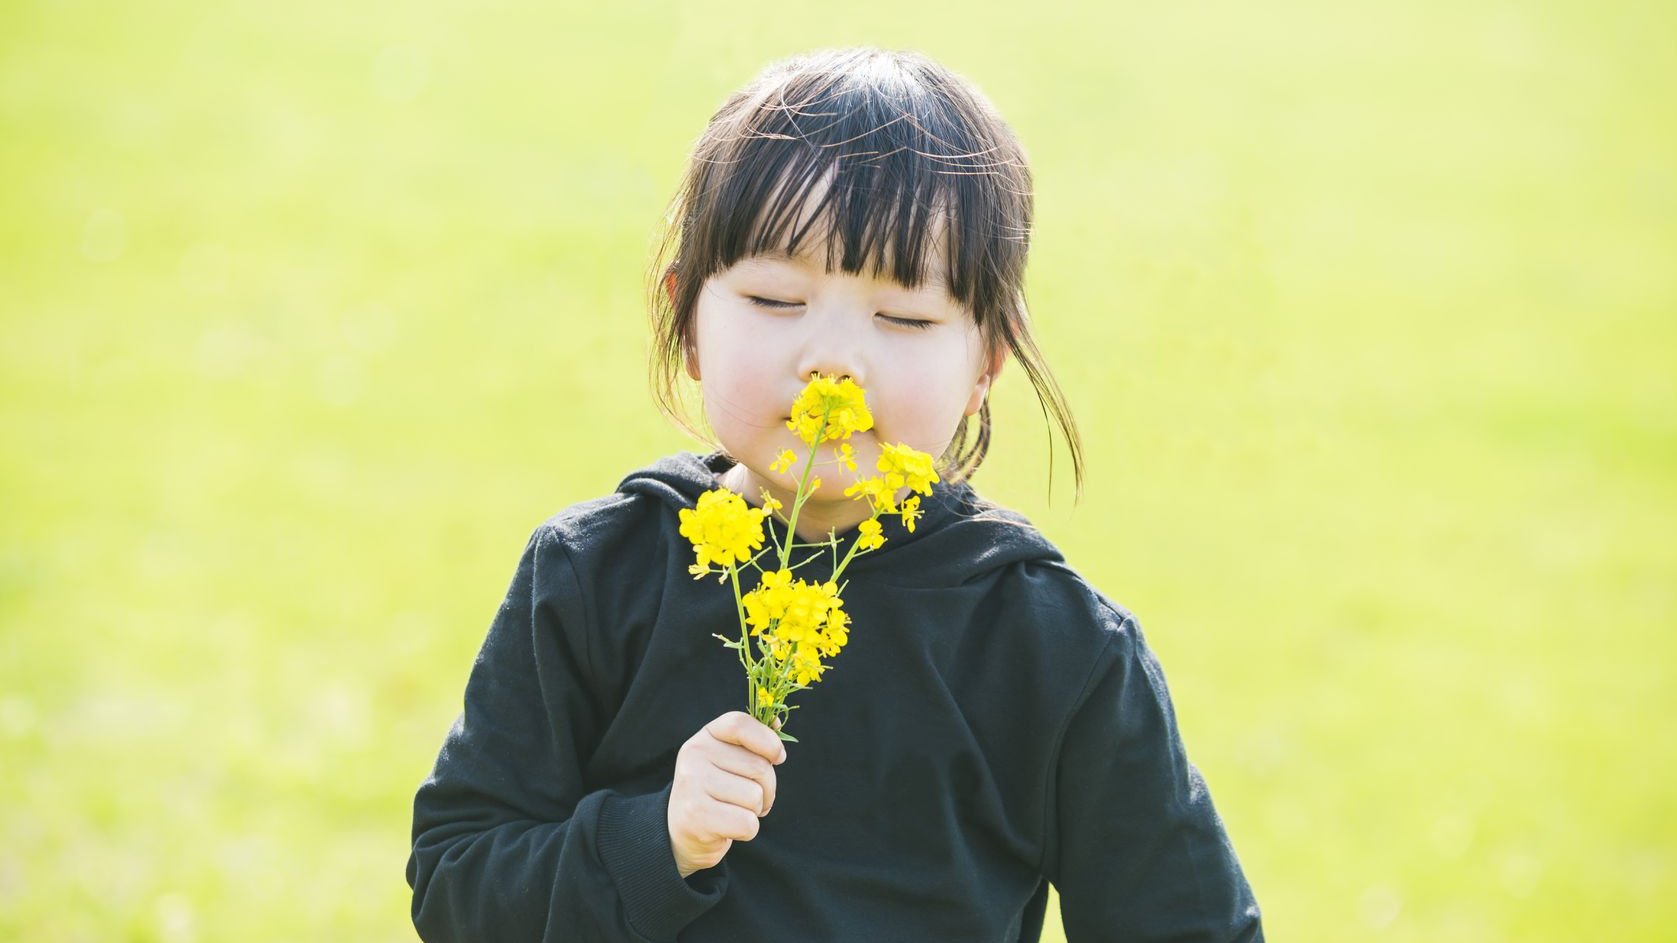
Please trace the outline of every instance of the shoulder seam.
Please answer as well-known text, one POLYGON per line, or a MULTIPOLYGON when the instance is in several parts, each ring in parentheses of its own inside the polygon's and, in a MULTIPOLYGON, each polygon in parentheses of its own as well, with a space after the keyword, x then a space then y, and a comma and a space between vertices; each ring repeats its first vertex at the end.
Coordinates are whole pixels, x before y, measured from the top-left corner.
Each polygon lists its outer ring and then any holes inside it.
POLYGON ((552 514, 543 522, 543 526, 552 528, 565 523, 626 504, 635 502, 637 496, 619 491, 572 504, 552 514))
POLYGON ((583 643, 583 661, 590 688, 597 691, 599 676, 594 663, 593 652, 593 624, 590 602, 576 576, 576 570, 570 556, 569 549, 557 526, 558 515, 540 525, 538 531, 551 541, 563 563, 562 571, 577 602, 581 623, 577 628, 583 643))

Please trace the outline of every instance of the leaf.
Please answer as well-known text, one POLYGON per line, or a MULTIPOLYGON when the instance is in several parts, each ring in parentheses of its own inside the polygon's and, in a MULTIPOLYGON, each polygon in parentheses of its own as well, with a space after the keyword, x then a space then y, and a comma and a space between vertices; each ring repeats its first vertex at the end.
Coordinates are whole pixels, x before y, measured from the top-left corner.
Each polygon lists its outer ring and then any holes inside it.
POLYGON ((795 743, 799 741, 794 737, 782 731, 774 731, 781 740, 795 743))

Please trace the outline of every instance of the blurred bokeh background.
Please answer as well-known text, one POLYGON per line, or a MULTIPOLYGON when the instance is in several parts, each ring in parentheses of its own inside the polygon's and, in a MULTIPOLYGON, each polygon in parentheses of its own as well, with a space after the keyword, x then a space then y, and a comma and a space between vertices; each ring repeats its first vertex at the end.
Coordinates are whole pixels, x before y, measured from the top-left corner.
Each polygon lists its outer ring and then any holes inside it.
POLYGON ((720 100, 773 58, 819 46, 865 43, 922 50, 975 80, 1017 128, 1035 164, 1039 213, 1029 287, 1042 344, 1083 426, 1092 478, 1080 504, 1021 373, 1001 377, 995 452, 974 483, 1031 516, 1088 577, 1138 614, 1170 678, 1190 756, 1206 775, 1277 941, 1667 940, 1677 916, 1677 743, 1672 735, 1677 505, 1677 6, 1652 3, 911 4, 199 3, 10 2, 0 5, 0 938, 36 941, 413 940, 404 878, 411 796, 455 715, 472 658, 531 528, 565 505, 610 491, 624 472, 692 443, 658 416, 644 382, 643 268, 686 150, 720 100))

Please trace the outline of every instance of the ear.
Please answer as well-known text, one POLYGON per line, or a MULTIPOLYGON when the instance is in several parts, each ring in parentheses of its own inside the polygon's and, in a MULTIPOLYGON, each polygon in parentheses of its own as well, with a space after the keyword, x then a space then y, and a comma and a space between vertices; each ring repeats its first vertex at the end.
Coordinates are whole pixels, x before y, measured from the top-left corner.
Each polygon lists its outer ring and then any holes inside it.
POLYGON ((988 362, 985 366, 985 371, 979 376, 974 389, 965 408, 964 415, 969 416, 975 415, 981 410, 988 392, 995 379, 999 375, 1006 360, 1006 349, 998 345, 990 351, 988 362))
MULTIPOLYGON (((689 325, 689 336, 683 339, 682 346, 685 373, 693 380, 700 381, 700 376, 696 346, 691 336, 692 325, 689 325)), ((675 266, 673 265, 666 269, 662 282, 672 309, 676 303, 676 293, 678 284, 675 266)))
POLYGON ((689 378, 695 381, 701 380, 698 354, 695 341, 688 339, 683 341, 682 348, 685 371, 689 378))

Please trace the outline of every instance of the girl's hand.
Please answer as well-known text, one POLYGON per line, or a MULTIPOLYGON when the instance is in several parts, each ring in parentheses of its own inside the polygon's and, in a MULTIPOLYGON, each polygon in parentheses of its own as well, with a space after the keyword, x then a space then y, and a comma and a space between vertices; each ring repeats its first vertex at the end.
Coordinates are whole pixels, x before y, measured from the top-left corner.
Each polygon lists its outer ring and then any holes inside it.
POLYGON ((735 840, 748 841, 758 835, 759 818, 767 814, 774 802, 777 783, 773 766, 786 760, 785 746, 772 730, 744 712, 733 711, 712 720, 684 744, 677 755, 666 820, 678 870, 682 877, 718 864, 735 840))

